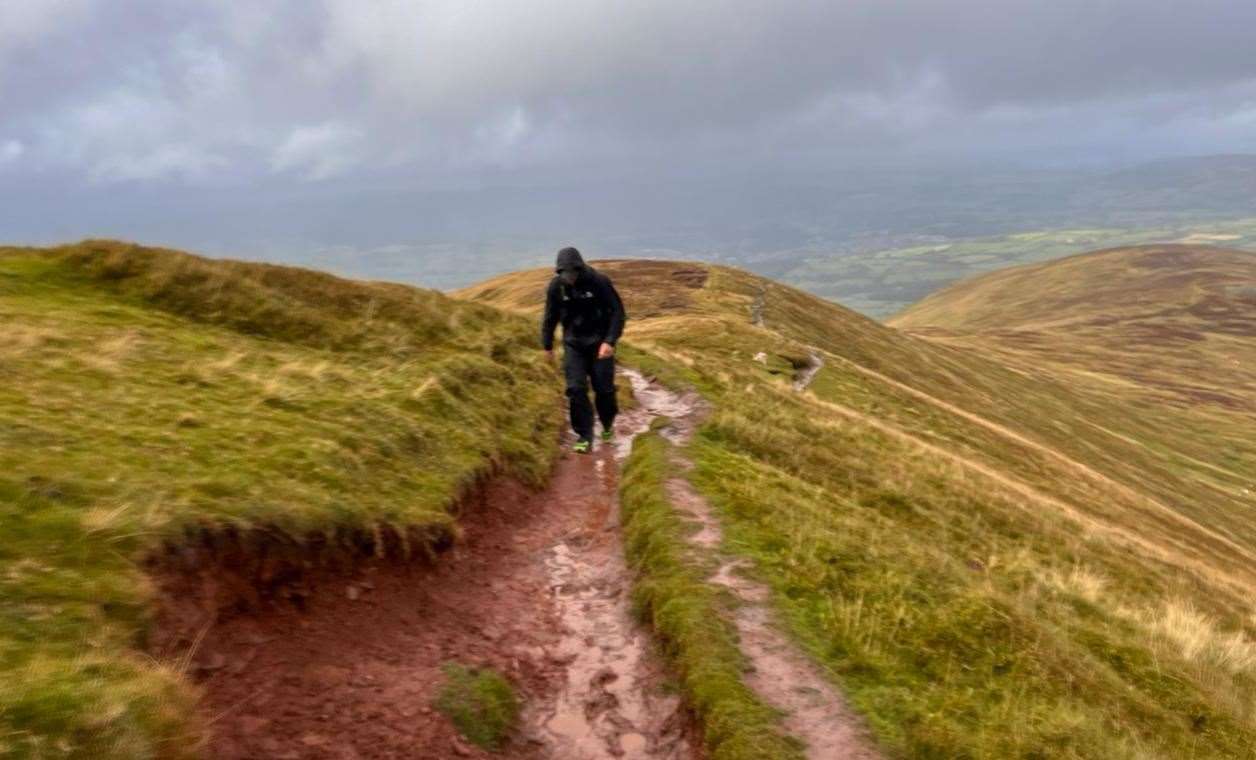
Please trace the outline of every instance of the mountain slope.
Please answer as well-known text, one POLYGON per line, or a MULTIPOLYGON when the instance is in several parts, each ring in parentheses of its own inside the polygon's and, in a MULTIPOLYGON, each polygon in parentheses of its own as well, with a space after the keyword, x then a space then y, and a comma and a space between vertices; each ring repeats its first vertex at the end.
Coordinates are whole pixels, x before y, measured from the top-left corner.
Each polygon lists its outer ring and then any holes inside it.
POLYGON ((300 269, 221 261, 113 242, 91 241, 58 249, 0 249, 0 511, 0 756, 167 758, 198 753, 190 689, 173 667, 158 665, 131 648, 148 634, 153 592, 136 563, 163 564, 220 544, 260 555, 259 578, 321 562, 351 562, 359 554, 420 553, 449 538, 452 518, 447 509, 478 480, 501 469, 537 483, 548 472, 556 438, 553 380, 534 350, 531 327, 494 309, 454 301, 438 293, 394 285, 352 282, 300 269))
POLYGON ((1036 265, 1012 268, 969 280, 936 293, 892 319, 889 324, 926 336, 999 352, 1006 360, 1063 373, 1082 383, 1106 385, 1112 392, 1182 407, 1220 407, 1256 415, 1256 253, 1203 246, 1154 245, 1105 250, 1036 265))
MULTIPOLYGON (((1256 528, 1246 516, 1255 505, 1256 445, 1234 418, 1199 417, 1189 408, 1152 407, 958 346, 913 337, 797 291, 737 270, 686 263, 610 261, 597 264, 613 276, 630 312, 625 360, 699 389, 714 409, 689 448, 695 485, 720 511, 727 552, 744 558, 771 588, 784 625, 853 700, 891 751, 923 757, 1249 757, 1256 726, 1248 706, 1256 696, 1256 627, 1248 592, 1256 578, 1256 528), (822 362, 806 391, 796 392, 793 382, 822 362), (1225 451, 1226 468, 1214 466, 1216 452, 1225 451)), ((497 278, 458 294, 535 314, 548 271, 536 270, 497 278)))
POLYGON ((1212 247, 1167 244, 1108 249, 1000 271, 960 282, 921 301, 894 318, 891 324, 904 327, 934 326, 965 331, 1000 329, 1045 329, 1062 325, 1107 324, 1153 318, 1183 320, 1195 317, 1201 328, 1248 335, 1256 318, 1240 309, 1241 301, 1256 297, 1252 290, 1256 276, 1256 253, 1212 247))

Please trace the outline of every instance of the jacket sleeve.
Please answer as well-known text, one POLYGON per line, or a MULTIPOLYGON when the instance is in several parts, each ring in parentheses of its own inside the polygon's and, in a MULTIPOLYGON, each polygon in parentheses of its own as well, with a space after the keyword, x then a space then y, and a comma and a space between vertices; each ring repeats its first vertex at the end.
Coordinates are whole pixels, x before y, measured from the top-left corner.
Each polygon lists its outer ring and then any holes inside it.
POLYGON ((540 340, 542 348, 547 351, 553 349, 554 339, 554 333, 559 320, 558 289, 555 282, 551 282, 546 293, 546 301, 540 329, 540 340))
POLYGON ((609 322, 605 342, 615 345, 621 337, 627 317, 626 312, 621 299, 609 278, 604 276, 602 279, 603 295, 610 312, 609 322))

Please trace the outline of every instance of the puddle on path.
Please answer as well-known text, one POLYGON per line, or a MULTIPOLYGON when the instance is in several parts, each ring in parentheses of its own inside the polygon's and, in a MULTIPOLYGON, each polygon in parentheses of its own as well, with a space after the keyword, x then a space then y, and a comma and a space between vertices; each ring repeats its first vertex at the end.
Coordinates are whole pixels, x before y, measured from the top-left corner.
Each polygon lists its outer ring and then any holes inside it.
POLYGON ((555 701, 530 717, 537 735, 548 745, 553 757, 574 760, 600 760, 607 758, 681 760, 697 757, 680 699, 662 688, 664 674, 653 649, 652 635, 631 616, 629 595, 631 579, 622 556, 618 510, 618 467, 630 452, 633 438, 648 429, 652 419, 660 415, 687 417, 694 407, 683 398, 653 385, 636 373, 628 373, 640 404, 617 419, 614 445, 599 447, 594 454, 595 485, 587 495, 589 510, 584 529, 551 546, 545 559, 551 594, 561 622, 561 637, 550 656, 564 663, 566 679, 555 701))

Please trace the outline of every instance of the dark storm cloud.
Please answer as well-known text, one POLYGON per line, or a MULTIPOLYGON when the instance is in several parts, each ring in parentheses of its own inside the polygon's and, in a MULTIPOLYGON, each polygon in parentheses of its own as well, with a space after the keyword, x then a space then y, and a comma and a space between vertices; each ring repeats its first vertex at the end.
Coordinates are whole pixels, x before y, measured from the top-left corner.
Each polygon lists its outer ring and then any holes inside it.
POLYGON ((176 179, 209 183, 248 177, 323 181, 382 171, 448 177, 487 166, 541 172, 813 161, 1022 153, 1041 158, 1058 151, 1205 152, 1256 149, 1256 57, 1251 53, 1250 30, 1256 27, 1256 4, 1245 0, 989 0, 848 0, 844 2, 617 2, 512 0, 490 3, 338 0, 257 2, 144 0, 0 0, 0 173, 40 173, 97 182, 176 179))

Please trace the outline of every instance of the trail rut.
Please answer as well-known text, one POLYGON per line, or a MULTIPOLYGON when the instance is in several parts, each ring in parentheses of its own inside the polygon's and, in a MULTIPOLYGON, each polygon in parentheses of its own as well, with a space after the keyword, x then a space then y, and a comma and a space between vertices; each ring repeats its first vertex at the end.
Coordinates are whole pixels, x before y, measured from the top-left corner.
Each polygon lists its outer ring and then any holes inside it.
POLYGON ((806 389, 814 380, 824 365, 824 359, 822 354, 815 349, 810 349, 807 363, 796 371, 796 376, 793 385, 794 390, 800 392, 806 389))
MULTIPOLYGON (((805 743, 808 760, 873 760, 880 758, 861 720, 854 714, 839 691, 778 627, 771 609, 769 588, 745 576, 746 561, 718 554, 723 538, 721 526, 709 503, 682 474, 670 477, 664 486, 670 503, 699 527, 689 538, 696 551, 719 558, 717 568, 707 581, 728 591, 738 602, 732 616, 740 649, 750 665, 745 682, 762 700, 784 712, 784 728, 805 743)), ((695 429, 700 408, 695 400, 685 404, 680 396, 672 406, 689 407, 682 414, 666 413, 674 422, 662 431, 674 445, 671 458, 680 474, 692 469, 692 464, 679 452, 695 429)), ((635 372, 628 373, 638 397, 645 398, 661 391, 635 372)), ((817 355, 808 382, 823 364, 817 355)))

